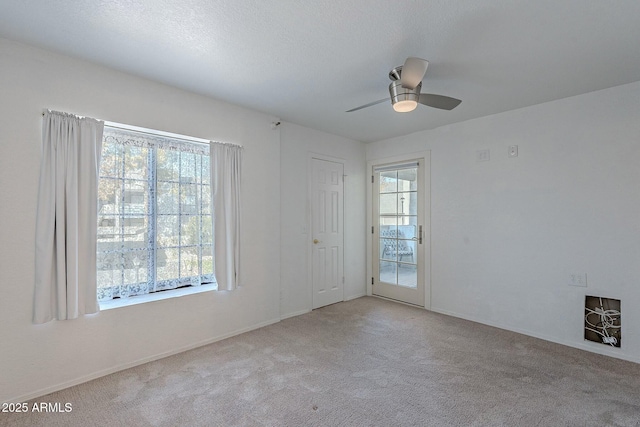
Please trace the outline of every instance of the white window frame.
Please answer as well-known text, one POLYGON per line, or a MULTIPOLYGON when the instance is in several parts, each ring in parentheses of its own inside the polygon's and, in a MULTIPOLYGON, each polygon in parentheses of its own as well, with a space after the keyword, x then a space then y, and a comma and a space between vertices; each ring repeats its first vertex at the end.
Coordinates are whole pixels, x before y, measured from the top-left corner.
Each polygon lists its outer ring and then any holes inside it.
MULTIPOLYGON (((202 284, 198 286, 193 286, 181 287, 174 289, 161 290, 149 293, 123 298, 118 298, 110 300, 104 300, 99 302, 101 310, 106 310, 157 301, 186 296, 205 292, 209 292, 217 290, 217 284, 214 278, 212 283, 202 284)), ((204 139, 178 134, 140 127, 113 122, 105 121, 105 128, 109 127, 159 137, 164 137, 181 140, 191 143, 204 144, 209 145, 210 141, 204 139)))

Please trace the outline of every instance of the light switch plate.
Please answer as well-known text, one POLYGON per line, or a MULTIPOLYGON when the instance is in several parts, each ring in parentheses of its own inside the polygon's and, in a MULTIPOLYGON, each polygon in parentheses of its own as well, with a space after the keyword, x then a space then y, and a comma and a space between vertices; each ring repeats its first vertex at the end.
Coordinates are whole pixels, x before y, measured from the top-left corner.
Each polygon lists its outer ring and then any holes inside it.
POLYGON ((586 273, 570 273, 568 276, 568 285, 572 286, 581 287, 587 287, 587 277, 586 273))
POLYGON ((478 150, 476 153, 476 160, 477 162, 488 161, 490 160, 490 151, 489 149, 485 149, 483 150, 478 150))

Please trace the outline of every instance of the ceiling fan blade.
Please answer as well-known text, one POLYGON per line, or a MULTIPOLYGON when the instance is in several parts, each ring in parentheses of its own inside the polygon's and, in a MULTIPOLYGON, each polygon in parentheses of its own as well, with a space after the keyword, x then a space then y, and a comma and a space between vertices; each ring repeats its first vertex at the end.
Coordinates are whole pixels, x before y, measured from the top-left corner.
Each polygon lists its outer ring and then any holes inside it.
POLYGON ((414 57, 408 57, 403 65, 401 73, 401 86, 408 89, 414 89, 422 80, 426 72, 429 62, 423 59, 414 57))
POLYGON ((424 94, 420 94, 418 102, 424 105, 435 108, 446 110, 451 110, 458 106, 462 102, 461 100, 445 96, 432 94, 424 94))
POLYGON ((383 99, 375 101, 346 111, 347 112, 352 112, 369 107, 386 101, 390 101, 388 97, 383 99))

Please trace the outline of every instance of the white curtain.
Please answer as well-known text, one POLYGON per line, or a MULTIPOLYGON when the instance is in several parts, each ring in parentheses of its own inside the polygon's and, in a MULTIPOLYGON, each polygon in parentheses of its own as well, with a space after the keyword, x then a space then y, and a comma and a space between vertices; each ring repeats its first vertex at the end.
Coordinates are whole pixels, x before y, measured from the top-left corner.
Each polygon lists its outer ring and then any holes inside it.
POLYGON ((80 315, 98 312, 96 281, 97 190, 100 158, 104 123, 95 119, 79 117, 71 114, 48 111, 44 113, 42 151, 36 229, 34 323, 44 323, 54 319, 74 319, 80 315))
POLYGON ((240 256, 241 210, 240 189, 241 179, 242 147, 237 145, 211 142, 211 184, 213 206, 214 238, 214 272, 218 285, 218 290, 234 290, 240 283, 240 256))

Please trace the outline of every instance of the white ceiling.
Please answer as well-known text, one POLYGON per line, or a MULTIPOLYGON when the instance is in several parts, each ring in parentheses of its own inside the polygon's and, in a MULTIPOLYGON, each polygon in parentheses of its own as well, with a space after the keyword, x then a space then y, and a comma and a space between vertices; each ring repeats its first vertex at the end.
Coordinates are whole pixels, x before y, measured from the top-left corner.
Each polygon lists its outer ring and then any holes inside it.
POLYGON ((277 116, 283 120, 359 140, 369 142, 640 80, 640 0, 459 0, 137 0, 0 0, 0 37, 32 44, 277 116), (431 62, 421 92, 440 94, 462 99, 463 103, 452 112, 421 106, 412 113, 395 113, 387 102, 349 114, 346 110, 388 96, 388 70, 403 63, 407 56, 423 57, 431 62))

